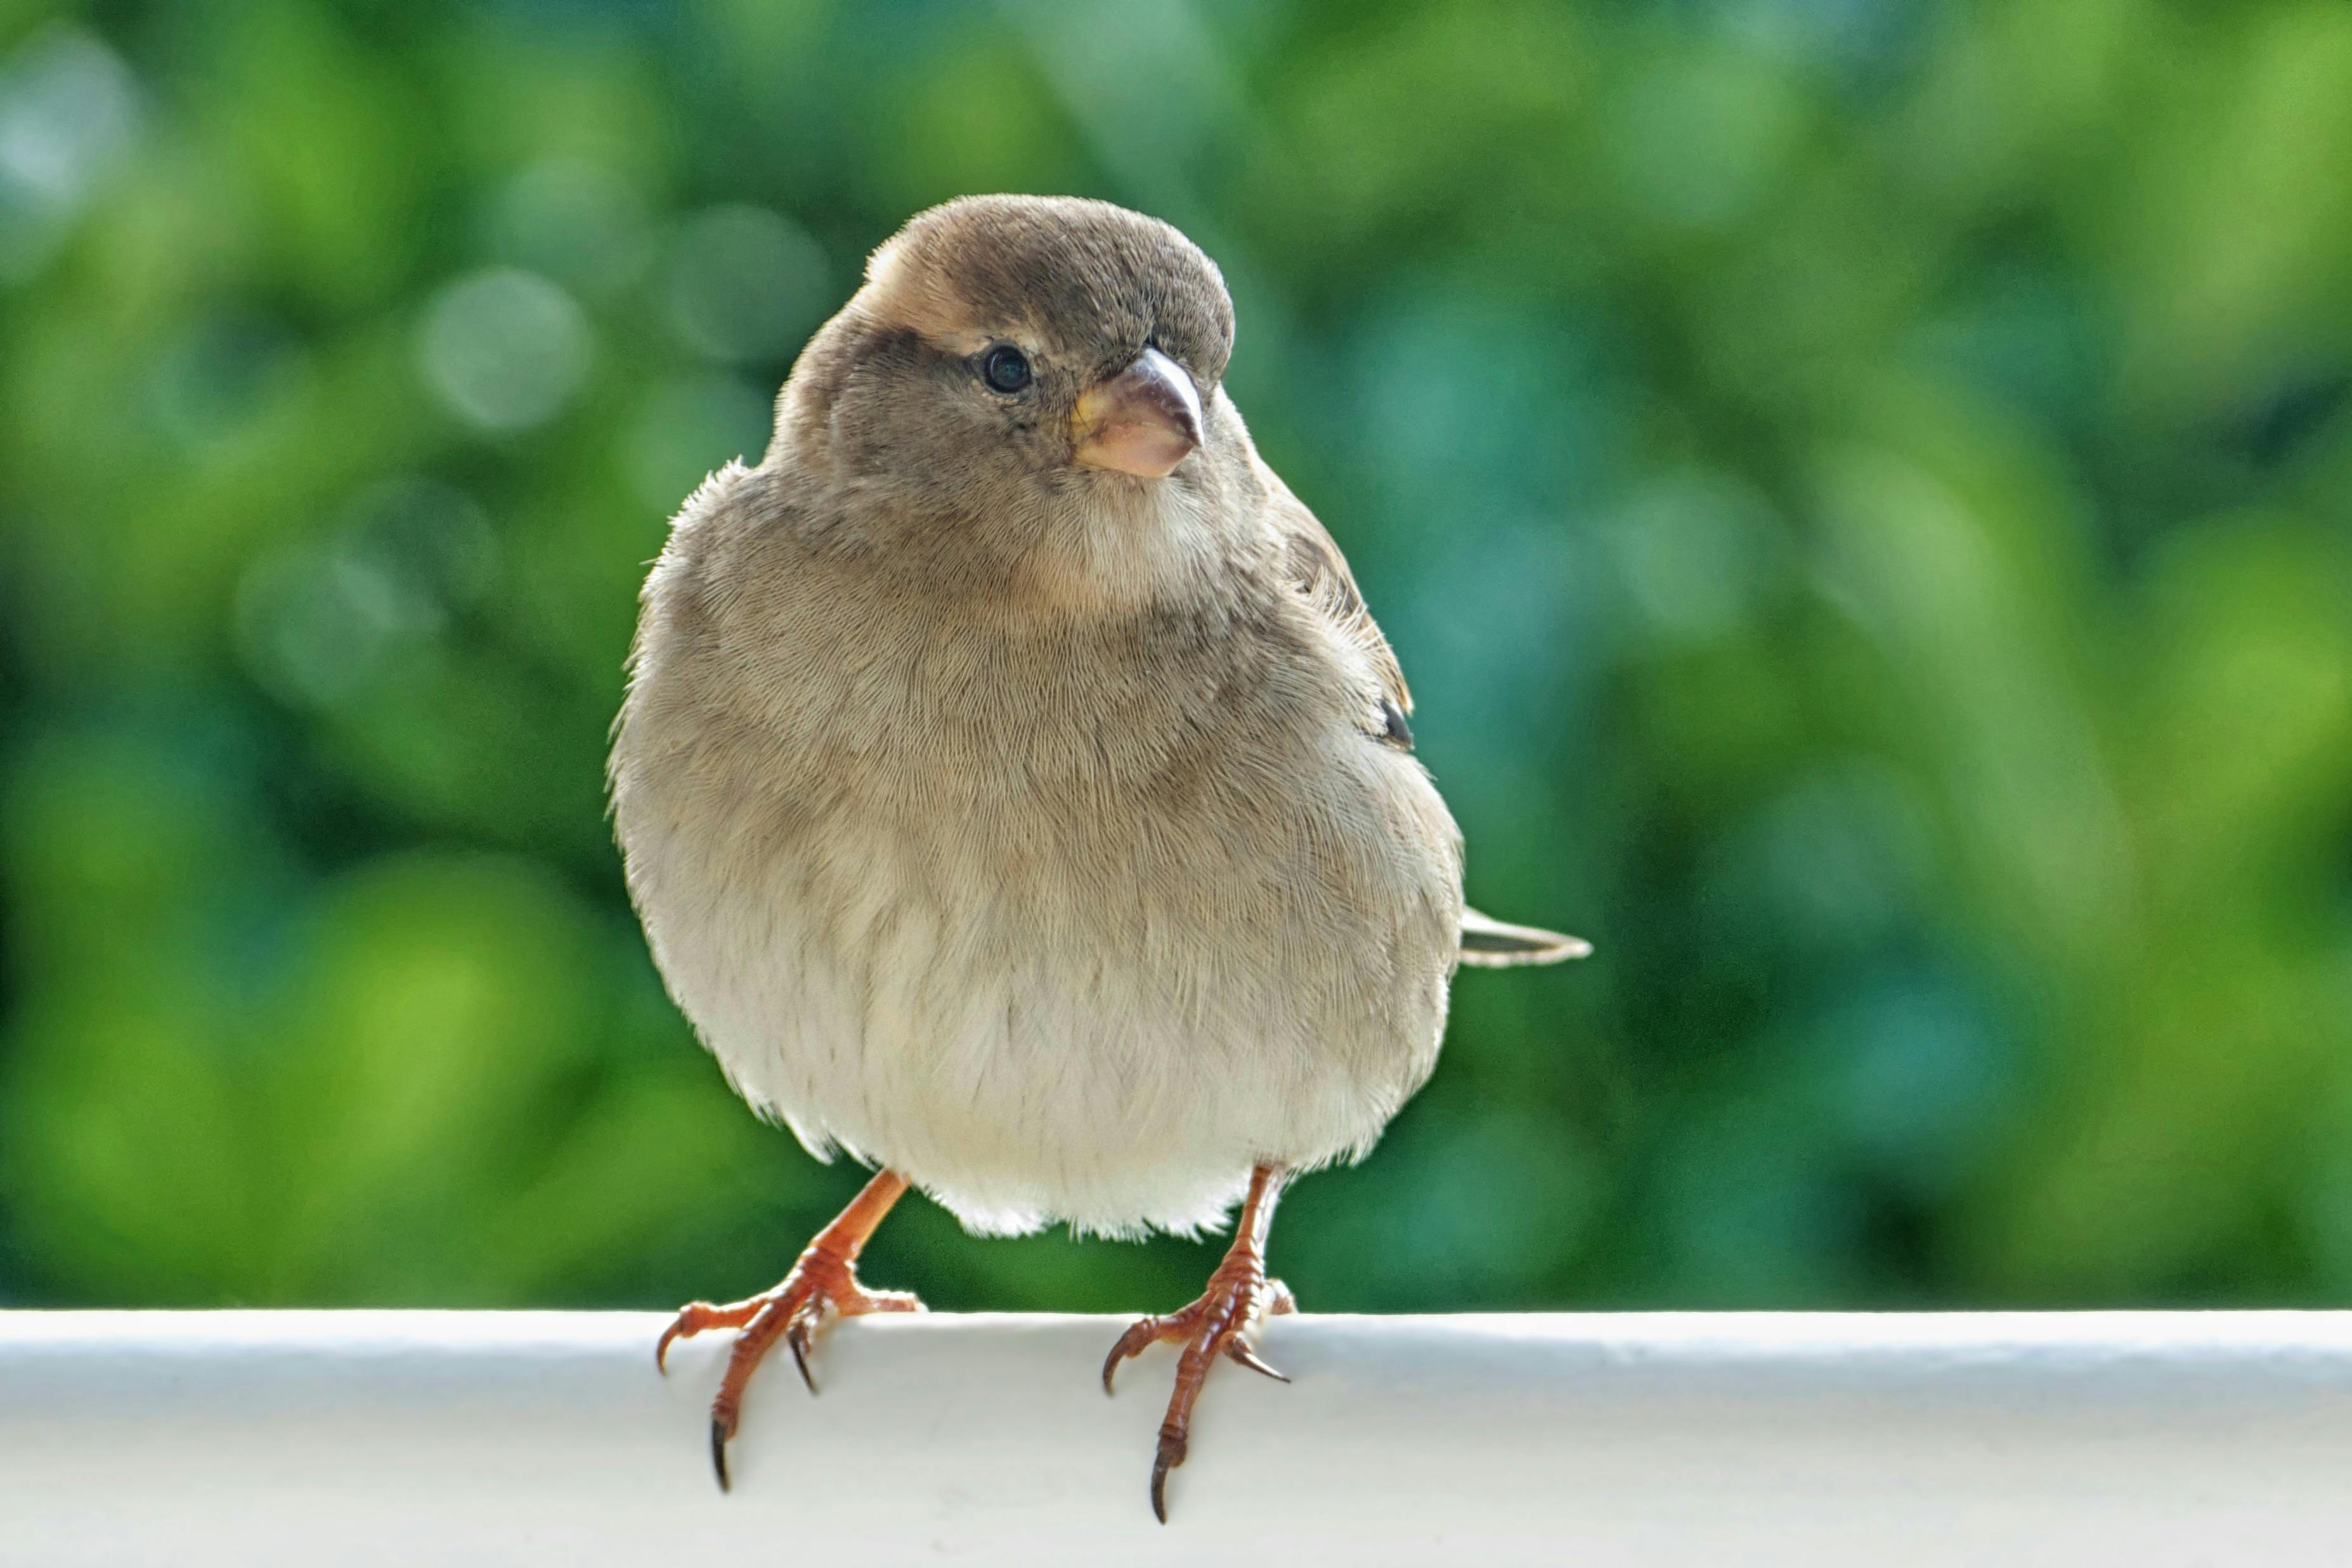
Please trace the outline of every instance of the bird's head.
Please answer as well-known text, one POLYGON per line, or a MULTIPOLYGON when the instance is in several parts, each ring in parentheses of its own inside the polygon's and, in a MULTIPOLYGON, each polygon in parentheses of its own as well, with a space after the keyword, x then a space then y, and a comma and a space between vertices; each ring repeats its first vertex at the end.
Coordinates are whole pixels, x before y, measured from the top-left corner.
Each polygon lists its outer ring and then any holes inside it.
POLYGON ((1234 308, 1215 264, 1171 225, 1102 202, 1065 198, 989 196, 960 199, 920 214, 872 256, 865 286, 812 344, 787 387, 780 413, 780 441, 818 446, 835 475, 932 513, 982 518, 1013 513, 1049 515, 1088 505, 1133 513, 1165 490, 1198 493, 1217 487, 1230 452, 1246 440, 1217 390, 1234 343, 1234 308))

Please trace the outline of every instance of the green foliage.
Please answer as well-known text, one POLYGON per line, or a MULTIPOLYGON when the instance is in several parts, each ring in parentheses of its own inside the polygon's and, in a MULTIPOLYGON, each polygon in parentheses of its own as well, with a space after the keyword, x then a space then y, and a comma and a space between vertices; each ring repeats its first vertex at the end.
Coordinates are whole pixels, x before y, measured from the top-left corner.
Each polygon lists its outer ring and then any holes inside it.
MULTIPOLYGON (((1422 748, 1467 829, 1478 903, 1594 937, 1587 965, 1463 981, 1441 1073, 1365 1166, 1302 1182, 1276 1226, 1274 1260, 1314 1309, 2340 1301, 2352 1281, 2352 14, 2337 4, 1705 0, 1669 8, 1525 4, 1004 6, 243 0, 95 6, 0 6, 0 1301, 662 1304, 762 1285, 854 1185, 743 1112, 666 1001, 629 916, 601 810, 601 758, 644 561, 703 472, 765 444, 769 402, 803 336, 854 286, 863 254, 917 206, 971 189, 1076 190, 1160 213, 1222 259, 1243 321, 1231 382, 1269 455, 1347 546, 1414 680, 1422 748)), ((919 1204, 884 1228, 871 1271, 950 1307, 1119 1308, 1181 1299, 1204 1266, 1193 1247, 972 1242, 919 1204)))

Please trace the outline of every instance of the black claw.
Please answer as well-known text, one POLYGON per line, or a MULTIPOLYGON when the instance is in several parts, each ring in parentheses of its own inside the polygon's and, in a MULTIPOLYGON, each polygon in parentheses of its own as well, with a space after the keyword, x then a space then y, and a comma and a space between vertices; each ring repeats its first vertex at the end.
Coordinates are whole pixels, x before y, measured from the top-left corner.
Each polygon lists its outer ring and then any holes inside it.
POLYGON ((1156 1457, 1150 1485, 1150 1499, 1153 1511, 1160 1523, 1164 1525, 1168 1521, 1165 1495, 1166 1478, 1171 1466, 1171 1455, 1163 1448, 1156 1457))
POLYGON ((732 1491, 726 1450, 729 1434, 724 1422, 714 1416, 710 1426, 711 1453, 718 1483, 722 1493, 732 1491))
POLYGON ((1107 1396, 1114 1392, 1113 1381, 1115 1373, 1122 1359, 1119 1351, 1116 1346, 1104 1364, 1102 1374, 1102 1385, 1107 1396))
POLYGON ((795 1333, 787 1333, 787 1343, 800 1374, 809 1392, 814 1396, 817 1393, 817 1387, 814 1381, 805 1351, 804 1342, 802 1336, 795 1333))
POLYGON ((1252 1348, 1237 1339, 1229 1343, 1227 1352, 1229 1358, 1248 1368, 1280 1383, 1287 1384, 1291 1381, 1287 1376, 1261 1359, 1252 1348))

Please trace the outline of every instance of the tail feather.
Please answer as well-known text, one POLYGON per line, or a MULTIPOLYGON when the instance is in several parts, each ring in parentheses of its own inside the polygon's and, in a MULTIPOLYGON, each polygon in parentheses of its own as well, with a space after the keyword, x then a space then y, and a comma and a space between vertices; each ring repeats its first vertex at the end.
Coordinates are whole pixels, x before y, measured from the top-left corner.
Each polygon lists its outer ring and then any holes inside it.
POLYGON ((1465 907, 1462 920, 1461 963, 1479 967, 1503 967, 1551 963, 1587 956, 1591 951, 1591 944, 1580 938, 1538 928, 1508 924, 1465 907))

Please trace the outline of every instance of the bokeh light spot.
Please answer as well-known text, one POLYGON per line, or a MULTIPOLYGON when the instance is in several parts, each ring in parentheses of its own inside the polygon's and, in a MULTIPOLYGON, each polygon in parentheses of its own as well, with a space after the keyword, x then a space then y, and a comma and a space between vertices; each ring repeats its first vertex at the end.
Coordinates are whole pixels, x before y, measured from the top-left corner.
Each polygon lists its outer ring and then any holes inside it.
POLYGON ((27 277, 52 255, 103 177, 121 165, 133 145, 142 118, 139 87, 122 60, 95 37, 78 28, 61 26, 38 33, 0 63, 0 283, 27 277))
POLYGON ((648 263, 653 246, 646 204, 638 192, 608 168, 576 159, 551 159, 528 166, 501 189, 484 216, 485 239, 491 252, 500 262, 543 275, 593 295, 616 288, 638 276, 648 263))
POLYGON ((568 293, 547 278, 517 269, 497 268, 467 277, 446 286, 430 300, 420 326, 416 348, 426 382, 451 410, 473 424, 496 432, 517 431, 543 423, 560 412, 584 379, 593 350, 593 332, 584 314, 568 293))
POLYGON ((822 249, 803 229, 770 210, 747 204, 729 204, 697 214, 682 225, 673 250, 667 292, 671 320, 680 338, 699 352, 719 360, 761 363, 787 357, 824 313, 829 298, 828 271, 822 249))

